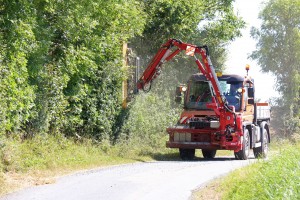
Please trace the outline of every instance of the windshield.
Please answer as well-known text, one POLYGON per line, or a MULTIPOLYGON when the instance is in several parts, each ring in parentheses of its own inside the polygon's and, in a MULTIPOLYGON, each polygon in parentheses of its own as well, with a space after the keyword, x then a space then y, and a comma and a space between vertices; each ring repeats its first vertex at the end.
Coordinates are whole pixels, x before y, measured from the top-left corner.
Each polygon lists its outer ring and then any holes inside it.
POLYGON ((207 103, 211 103, 212 101, 212 97, 209 83, 207 82, 200 81, 196 82, 191 81, 189 84, 189 89, 186 98, 186 108, 191 109, 208 110, 208 108, 206 106, 207 103))
MULTIPOLYGON (((211 89, 210 84, 209 82, 201 81, 190 81, 189 84, 187 95, 185 99, 185 106, 187 109, 208 110, 209 110, 206 105, 207 103, 211 103, 212 101, 212 93, 211 89)), ((241 109, 241 90, 238 89, 242 89, 242 82, 230 82, 219 80, 220 85, 221 89, 221 93, 227 100, 229 105, 230 105, 234 106, 236 111, 240 111, 241 109)))
POLYGON ((236 111, 239 111, 241 108, 241 97, 242 93, 241 92, 242 86, 242 82, 236 82, 218 81, 220 82, 220 86, 222 91, 223 96, 224 95, 228 102, 228 104, 234 106, 236 111), (240 91, 237 90, 241 89, 240 90, 240 91))

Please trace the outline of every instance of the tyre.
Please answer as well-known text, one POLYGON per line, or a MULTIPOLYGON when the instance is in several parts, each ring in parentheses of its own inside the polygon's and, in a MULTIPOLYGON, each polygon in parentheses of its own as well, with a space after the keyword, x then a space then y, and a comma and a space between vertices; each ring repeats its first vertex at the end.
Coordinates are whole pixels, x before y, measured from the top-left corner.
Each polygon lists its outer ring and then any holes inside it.
POLYGON ((215 158, 216 152, 216 150, 206 150, 202 149, 202 154, 205 159, 211 159, 215 158))
POLYGON ((195 156, 195 149, 179 149, 180 156, 182 160, 193 160, 195 156))
POLYGON ((244 132, 242 147, 243 148, 239 151, 234 153, 235 154, 235 158, 238 160, 247 160, 249 156, 250 144, 250 138, 248 129, 245 129, 244 132))
POLYGON ((262 138, 261 143, 261 147, 253 148, 253 151, 255 158, 265 158, 267 157, 268 149, 268 142, 269 138, 268 137, 268 133, 266 129, 267 128, 263 128, 262 138))

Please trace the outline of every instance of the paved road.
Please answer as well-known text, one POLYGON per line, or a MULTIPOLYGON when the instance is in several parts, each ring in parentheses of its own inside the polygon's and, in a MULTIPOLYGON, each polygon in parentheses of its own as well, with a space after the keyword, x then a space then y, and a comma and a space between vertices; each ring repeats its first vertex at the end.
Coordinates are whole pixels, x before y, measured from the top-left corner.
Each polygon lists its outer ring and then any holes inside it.
POLYGON ((138 163, 116 166, 88 171, 60 178, 55 184, 38 186, 26 189, 16 193, 11 194, 1 198, 0 200, 38 200, 42 199, 49 200, 129 200, 151 200, 155 199, 172 200, 187 200, 191 195, 192 190, 197 188, 211 180, 217 177, 225 174, 235 169, 248 164, 254 161, 254 159, 243 161, 234 160, 233 157, 215 158, 209 162, 201 159, 192 162, 174 161, 165 161, 138 163))

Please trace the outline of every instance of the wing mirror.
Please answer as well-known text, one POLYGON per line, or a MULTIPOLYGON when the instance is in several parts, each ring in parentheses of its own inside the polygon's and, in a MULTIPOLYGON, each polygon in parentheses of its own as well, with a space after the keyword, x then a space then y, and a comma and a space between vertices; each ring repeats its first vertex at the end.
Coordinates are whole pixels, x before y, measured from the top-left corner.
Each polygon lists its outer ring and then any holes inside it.
POLYGON ((249 105, 254 105, 255 101, 254 100, 254 88, 253 87, 249 87, 247 93, 248 91, 248 100, 247 100, 249 105))
POLYGON ((247 93, 248 91, 248 97, 250 98, 254 98, 254 88, 253 87, 249 87, 247 93))

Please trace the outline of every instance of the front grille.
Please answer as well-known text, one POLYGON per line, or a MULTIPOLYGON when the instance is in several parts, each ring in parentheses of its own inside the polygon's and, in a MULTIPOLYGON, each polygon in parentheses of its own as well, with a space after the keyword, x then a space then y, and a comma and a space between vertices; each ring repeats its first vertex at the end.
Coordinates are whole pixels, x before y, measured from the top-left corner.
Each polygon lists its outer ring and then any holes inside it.
POLYGON ((210 126, 210 122, 198 121, 194 122, 189 122, 189 127, 192 128, 198 129, 209 128, 210 126))

